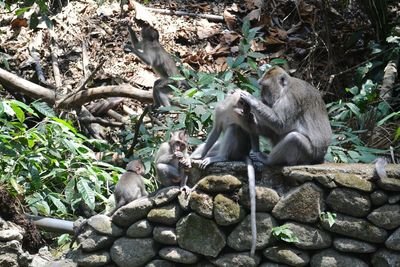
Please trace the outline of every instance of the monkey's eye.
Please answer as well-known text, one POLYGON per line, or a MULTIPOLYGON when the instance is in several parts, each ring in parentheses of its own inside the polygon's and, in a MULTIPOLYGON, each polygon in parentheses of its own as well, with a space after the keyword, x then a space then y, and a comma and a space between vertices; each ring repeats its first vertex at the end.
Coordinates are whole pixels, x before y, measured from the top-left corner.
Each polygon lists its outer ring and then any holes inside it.
POLYGON ((287 81, 285 76, 281 76, 279 80, 280 85, 283 87, 287 85, 287 81))

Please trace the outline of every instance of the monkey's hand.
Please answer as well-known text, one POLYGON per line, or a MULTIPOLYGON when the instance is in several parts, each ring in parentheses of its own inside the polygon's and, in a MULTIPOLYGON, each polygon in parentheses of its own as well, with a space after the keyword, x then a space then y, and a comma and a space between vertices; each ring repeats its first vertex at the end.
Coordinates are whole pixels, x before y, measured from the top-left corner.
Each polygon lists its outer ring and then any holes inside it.
POLYGON ((185 157, 179 159, 179 163, 183 165, 183 166, 187 168, 191 168, 191 163, 190 158, 183 158, 185 157))
POLYGON ((251 151, 249 155, 250 158, 254 161, 260 162, 264 164, 267 164, 268 158, 264 153, 260 152, 255 152, 251 151))
POLYGON ((200 167, 200 169, 205 169, 211 162, 210 158, 208 157, 207 157, 201 162, 200 167))
POLYGON ((248 92, 246 91, 242 91, 241 89, 240 94, 240 99, 245 102, 249 104, 250 105, 256 105, 257 103, 257 99, 248 92))
POLYGON ((184 158, 184 154, 180 151, 176 151, 175 153, 174 151, 174 156, 179 159, 184 158))

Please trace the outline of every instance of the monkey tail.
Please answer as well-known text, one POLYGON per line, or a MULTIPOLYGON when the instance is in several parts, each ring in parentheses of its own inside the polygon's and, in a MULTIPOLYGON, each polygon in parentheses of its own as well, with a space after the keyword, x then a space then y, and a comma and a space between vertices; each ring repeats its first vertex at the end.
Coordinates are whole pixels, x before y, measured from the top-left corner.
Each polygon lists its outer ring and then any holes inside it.
POLYGON ((375 166, 374 173, 376 174, 377 178, 382 179, 387 178, 387 175, 385 167, 387 164, 387 162, 385 158, 380 157, 372 161, 375 163, 374 168, 375 166))
POLYGON ((257 235, 256 220, 256 201, 255 180, 255 170, 252 161, 249 157, 246 157, 246 162, 248 174, 249 191, 250 195, 250 206, 251 214, 250 212, 251 220, 251 231, 252 235, 251 244, 250 257, 254 257, 255 252, 256 248, 257 235))

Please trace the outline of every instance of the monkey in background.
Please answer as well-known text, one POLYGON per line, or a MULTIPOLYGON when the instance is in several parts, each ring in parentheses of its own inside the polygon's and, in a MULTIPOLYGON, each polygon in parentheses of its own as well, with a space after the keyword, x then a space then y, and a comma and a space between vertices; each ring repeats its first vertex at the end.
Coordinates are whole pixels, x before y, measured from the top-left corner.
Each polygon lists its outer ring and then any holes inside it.
POLYGON ((155 159, 156 168, 157 176, 158 181, 165 187, 179 184, 182 188, 186 187, 187 177, 185 173, 185 169, 191 168, 191 161, 187 151, 188 143, 188 136, 184 130, 180 130, 171 133, 171 137, 169 141, 162 143, 156 154, 155 159))
POLYGON ((167 107, 170 106, 169 96, 173 90, 170 85, 187 89, 189 86, 186 81, 174 81, 168 78, 172 76, 179 76, 180 72, 177 67, 175 62, 171 55, 163 48, 159 41, 159 32, 151 26, 147 24, 142 23, 141 35, 142 39, 140 42, 131 27, 128 28, 130 35, 132 46, 129 47, 132 52, 142 61, 153 69, 160 77, 160 79, 156 80, 153 87, 153 93, 154 107, 157 108, 161 106, 167 107))
POLYGON ((144 171, 145 171, 143 163, 139 160, 133 160, 128 163, 126 167, 126 171, 120 178, 115 188, 114 194, 115 202, 115 208, 109 213, 109 217, 117 210, 121 207, 137 199, 148 195, 143 180, 144 171))
POLYGON ((250 106, 251 112, 255 118, 250 128, 254 130, 257 134, 268 138, 272 144, 272 150, 268 156, 258 151, 251 151, 250 156, 253 160, 261 162, 266 165, 286 165, 315 164, 322 163, 328 147, 330 143, 332 133, 325 104, 320 93, 317 89, 307 82, 289 75, 286 71, 279 67, 273 67, 265 73, 259 81, 261 89, 261 100, 257 99, 247 92, 241 91, 241 99, 250 106))
POLYGON ((214 121, 212 130, 208 136, 206 142, 199 146, 191 155, 191 159, 203 159, 199 167, 203 169, 212 163, 227 161, 245 161, 247 166, 249 184, 251 216, 251 229, 252 235, 251 242, 250 255, 253 257, 255 253, 257 233, 256 224, 256 202, 255 179, 255 171, 251 160, 248 155, 251 149, 254 151, 259 151, 259 137, 251 132, 251 127, 256 123, 256 119, 251 112, 250 107, 246 102, 241 101, 241 91, 239 90, 227 96, 223 101, 217 104, 214 113, 214 121), (223 137, 219 140, 221 133, 223 133, 223 137))

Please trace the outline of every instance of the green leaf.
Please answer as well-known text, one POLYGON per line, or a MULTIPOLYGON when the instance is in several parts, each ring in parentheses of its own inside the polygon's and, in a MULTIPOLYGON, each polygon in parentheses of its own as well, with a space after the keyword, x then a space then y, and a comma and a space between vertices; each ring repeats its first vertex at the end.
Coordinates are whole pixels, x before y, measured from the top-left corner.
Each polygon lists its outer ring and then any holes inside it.
POLYGON ((77 187, 78 191, 81 195, 84 201, 88 206, 91 210, 94 210, 95 204, 95 195, 91 188, 89 187, 88 182, 88 181, 84 179, 80 179, 77 183, 77 187))
POLYGON ((55 197, 51 195, 49 196, 54 205, 56 206, 58 211, 63 214, 66 214, 67 212, 67 210, 65 206, 61 201, 60 199, 55 197))
POLYGON ((18 120, 22 123, 25 121, 25 115, 23 111, 16 103, 12 102, 10 105, 10 106, 14 112, 18 120))
POLYGON ((54 117, 51 119, 54 120, 56 122, 57 122, 66 127, 71 131, 76 134, 77 132, 77 131, 71 124, 64 120, 54 117))
POLYGON ((38 112, 47 117, 51 118, 56 116, 55 112, 54 111, 51 107, 49 107, 47 103, 43 102, 38 102, 36 101, 32 103, 32 105, 38 112))
POLYGON ((283 65, 287 64, 287 60, 279 58, 275 58, 274 60, 273 58, 270 62, 271 65, 283 65))
POLYGON ((32 13, 32 14, 29 21, 29 25, 30 29, 36 29, 39 23, 38 15, 36 13, 32 13))

